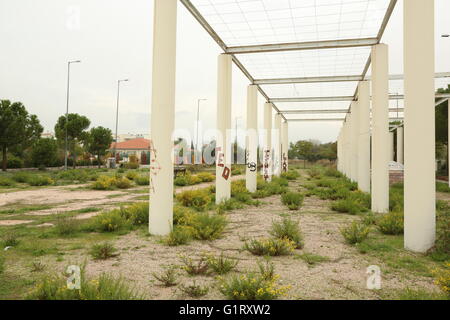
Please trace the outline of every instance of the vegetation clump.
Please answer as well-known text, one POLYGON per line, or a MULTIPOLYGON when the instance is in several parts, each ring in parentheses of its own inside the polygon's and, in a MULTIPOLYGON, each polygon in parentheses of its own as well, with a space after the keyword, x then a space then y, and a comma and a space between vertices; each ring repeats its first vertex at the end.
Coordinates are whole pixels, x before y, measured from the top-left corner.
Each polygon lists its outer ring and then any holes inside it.
POLYGON ((379 220, 378 218, 377 227, 381 233, 389 235, 396 235, 403 234, 404 228, 404 220, 403 213, 401 212, 397 212, 393 211, 383 215, 379 220))
POLYGON ((281 200, 283 204, 287 206, 290 210, 298 210, 302 204, 304 198, 303 194, 295 192, 286 192, 281 195, 281 200))
POLYGON ((350 224, 350 225, 341 229, 341 233, 347 243, 351 244, 355 244, 360 243, 366 239, 370 231, 370 228, 366 225, 360 222, 354 221, 350 224))
POLYGON ((169 287, 177 285, 178 282, 177 277, 177 271, 175 267, 171 266, 164 268, 164 271, 160 273, 152 273, 153 277, 160 282, 161 282, 164 287, 169 287))
POLYGON ((296 244, 292 241, 288 239, 268 238, 270 239, 253 239, 245 242, 244 249, 255 255, 264 256, 262 255, 269 256, 276 256, 287 255, 291 254, 294 249, 296 248, 296 244))
POLYGON ((97 244, 93 245, 90 251, 91 256, 96 260, 104 260, 117 256, 117 249, 111 243, 107 242, 99 244, 97 244))
POLYGON ((287 239, 291 241, 296 245, 296 249, 300 249, 304 247, 303 237, 300 230, 298 222, 294 221, 289 218, 284 218, 279 222, 273 222, 270 234, 274 237, 278 239, 287 239))

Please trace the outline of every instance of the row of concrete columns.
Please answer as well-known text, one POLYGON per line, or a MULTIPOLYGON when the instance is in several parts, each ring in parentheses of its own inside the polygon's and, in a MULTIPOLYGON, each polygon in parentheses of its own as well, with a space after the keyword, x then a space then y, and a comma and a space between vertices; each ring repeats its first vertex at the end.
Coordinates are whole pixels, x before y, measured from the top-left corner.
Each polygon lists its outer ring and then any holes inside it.
MULTIPOLYGON (((150 191, 149 233, 156 235, 167 235, 173 228, 173 132, 174 128, 176 55, 177 0, 154 0, 154 32, 151 123, 151 140, 150 191)), ((218 60, 217 114, 216 161, 216 202, 220 203, 231 198, 231 118, 232 84, 232 56, 227 54, 220 54, 218 60)), ((288 142, 288 126, 279 113, 272 117, 273 104, 265 102, 264 109, 264 115, 263 168, 262 172, 266 180, 270 180, 273 174, 280 175, 283 170, 287 170, 288 142), (274 131, 271 124, 274 119, 274 131), (272 142, 272 130, 274 135, 272 142)), ((258 87, 251 84, 248 88, 247 108, 246 169, 246 188, 251 192, 255 192, 257 188, 258 150, 259 139, 257 122, 258 118, 257 97, 258 87)))
MULTIPOLYGON (((404 128, 397 128, 397 161, 404 164, 404 244, 407 249, 419 252, 425 252, 433 246, 435 238, 435 144, 434 99, 435 95, 434 80, 434 0, 411 0, 404 2, 404 75, 405 97, 404 128)), ((372 47, 371 59, 372 63, 372 78, 370 83, 372 93, 370 118, 370 105, 369 82, 363 81, 358 84, 357 100, 353 102, 349 113, 338 137, 338 169, 353 181, 357 182, 360 190, 371 193, 371 208, 374 213, 385 213, 389 211, 389 160, 394 160, 394 133, 389 133, 388 62, 388 45, 379 44, 372 47)))

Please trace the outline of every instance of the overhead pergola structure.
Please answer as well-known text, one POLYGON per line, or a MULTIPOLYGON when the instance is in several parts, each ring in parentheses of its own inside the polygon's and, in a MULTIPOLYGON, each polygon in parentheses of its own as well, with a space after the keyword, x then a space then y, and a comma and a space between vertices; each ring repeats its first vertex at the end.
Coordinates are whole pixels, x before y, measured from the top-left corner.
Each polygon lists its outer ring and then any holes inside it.
MULTIPOLYGON (((352 180, 358 182, 360 190, 371 193, 373 212, 387 213, 389 203, 389 113, 404 113, 405 199, 405 248, 423 253, 433 245, 435 234, 434 116, 435 99, 448 99, 450 95, 435 96, 435 80, 449 77, 448 73, 434 74, 434 0, 410 0, 404 2, 404 75, 388 75, 388 46, 380 42, 397 1, 393 0, 309 0, 300 1, 278 0, 179 0, 210 35, 223 51, 218 60, 216 167, 216 202, 230 199, 231 157, 230 138, 227 134, 231 128, 231 68, 233 62, 251 82, 248 88, 247 125, 248 134, 246 152, 248 166, 246 174, 246 185, 249 191, 255 191, 258 140, 256 131, 265 132, 263 147, 263 174, 266 179, 287 169, 288 134, 288 122, 315 121, 344 121, 338 137, 338 169, 352 180), (257 128, 257 91, 265 98, 263 128, 257 128), (404 82, 404 92, 389 92, 390 82, 404 82), (299 114, 317 115, 311 118, 291 118, 299 114), (391 106, 390 101, 404 101, 404 106, 391 106), (272 128, 277 134, 272 136, 272 128)), ((163 235, 169 233, 172 228, 173 191, 172 134, 174 123, 176 37, 177 0, 155 0, 152 115, 151 124, 152 145, 150 220, 149 233, 163 235)))

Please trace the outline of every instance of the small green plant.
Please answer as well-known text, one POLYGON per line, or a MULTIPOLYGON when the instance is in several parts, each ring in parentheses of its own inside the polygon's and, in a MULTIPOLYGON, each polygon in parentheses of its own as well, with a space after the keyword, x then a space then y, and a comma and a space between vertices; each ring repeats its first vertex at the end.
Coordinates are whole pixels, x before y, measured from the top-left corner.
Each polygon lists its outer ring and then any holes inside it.
POLYGON ((196 298, 203 296, 207 294, 209 290, 210 289, 206 286, 197 285, 195 280, 194 279, 193 283, 185 286, 186 285, 180 285, 179 289, 186 294, 191 297, 196 298))
POLYGON ((206 257, 201 257, 198 261, 194 261, 192 258, 182 255, 180 258, 183 264, 181 268, 189 275, 191 276, 200 275, 204 275, 208 273, 209 268, 206 257))
POLYGON ((90 251, 91 256, 96 260, 104 260, 117 256, 117 250, 111 243, 107 242, 99 244, 97 244, 93 245, 90 251))
POLYGON ((450 256, 450 210, 446 209, 447 210, 440 210, 437 212, 436 231, 436 236, 435 247, 434 252, 442 256, 446 256, 446 260, 448 260, 450 256))
POLYGON ((303 202, 304 197, 301 193, 291 192, 286 192, 281 195, 281 199, 283 204, 287 206, 290 210, 298 210, 302 204, 303 202))
POLYGON ((91 188, 95 190, 110 190, 114 188, 116 182, 116 178, 115 177, 101 176, 99 177, 98 177, 96 181, 95 181, 91 184, 91 188))
POLYGON ((149 176, 147 175, 143 175, 139 176, 138 175, 135 179, 134 177, 134 182, 138 185, 142 186, 145 185, 149 185, 150 181, 149 176))
POLYGON ((32 175, 34 176, 30 176, 30 177, 27 181, 27 183, 31 186, 45 186, 53 184, 54 182, 52 179, 46 176, 32 175))
POLYGON ((80 224, 79 221, 72 217, 58 217, 55 223, 55 230, 58 235, 63 236, 67 236, 72 235, 79 231, 80 224))
POLYGON ((297 259, 297 257, 305 262, 309 265, 312 266, 317 264, 323 262, 329 261, 329 258, 323 256, 305 252, 305 253, 296 256, 297 259))
POLYGON ((331 210, 336 211, 342 213, 347 213, 353 215, 363 212, 367 211, 367 208, 362 205, 358 200, 351 197, 347 197, 349 198, 339 200, 334 202, 331 206, 331 210))
POLYGON ((437 182, 436 183, 436 190, 437 192, 450 193, 450 188, 448 184, 447 183, 437 182))
POLYGON ((190 242, 192 238, 192 234, 193 232, 191 227, 185 226, 175 226, 171 232, 165 237, 163 241, 166 245, 171 246, 177 246, 186 244, 190 242))
POLYGON ((236 300, 274 300, 286 294, 290 287, 291 286, 280 286, 278 283, 279 276, 275 275, 270 279, 268 279, 264 276, 255 272, 251 272, 241 275, 234 275, 227 279, 219 278, 220 284, 219 291, 229 299, 236 300))
POLYGON ((281 175, 282 178, 289 180, 296 180, 300 175, 297 170, 288 170, 287 172, 283 172, 281 175))
POLYGON ((46 265, 39 261, 34 261, 31 266, 31 272, 41 272, 45 269, 46 265))
POLYGON ((0 186, 9 187, 14 186, 15 183, 14 182, 12 179, 5 177, 0 177, 0 186))
POLYGON ((347 243, 351 244, 355 244, 360 243, 367 238, 368 235, 370 231, 370 228, 366 225, 362 223, 355 221, 353 221, 350 225, 341 229, 341 233, 347 243))
POLYGON ((378 220, 377 225, 378 228, 381 233, 389 235, 394 235, 403 234, 404 224, 403 212, 390 212, 386 214, 385 214, 378 220))
POLYGON ((132 184, 132 183, 128 178, 124 177, 120 178, 115 180, 115 186, 120 189, 126 189, 131 188, 132 184))
POLYGON ((168 287, 174 286, 178 284, 177 275, 177 271, 176 267, 172 266, 168 266, 170 267, 166 267, 163 269, 165 270, 160 273, 152 273, 153 277, 157 280, 162 283, 163 286, 168 287))
POLYGON ((187 186, 189 183, 188 178, 184 175, 178 175, 174 180, 174 185, 177 186, 187 186))
POLYGON ((191 225, 197 213, 191 209, 183 206, 177 205, 175 205, 173 209, 173 221, 174 225, 191 225))
POLYGON ((110 275, 104 273, 100 275, 98 279, 94 279, 90 280, 86 278, 84 266, 81 270, 81 285, 79 290, 69 290, 67 287, 67 278, 63 276, 46 276, 40 281, 39 281, 31 292, 25 296, 25 299, 30 300, 133 300, 142 299, 145 297, 133 288, 131 288, 123 278, 114 278, 110 275))
POLYGON ((202 182, 211 182, 215 180, 215 175, 212 174, 208 172, 201 172, 197 174, 197 176, 201 181, 202 182))
POLYGON ((125 176, 127 179, 132 180, 133 180, 138 177, 138 173, 134 171, 128 171, 125 176))
POLYGON ((220 238, 227 224, 227 220, 224 216, 215 214, 203 213, 199 213, 195 215, 191 226, 194 230, 194 238, 201 240, 212 240, 220 238))
POLYGON ((445 267, 441 269, 437 269, 433 270, 433 274, 435 278, 435 284, 439 286, 444 293, 450 298, 450 262, 445 263, 445 267))
POLYGON ((290 240, 295 244, 297 249, 301 249, 304 245, 303 241, 303 237, 299 228, 299 223, 290 219, 286 217, 279 222, 272 222, 272 227, 270 233, 273 237, 280 239, 286 239, 290 240))
POLYGON ((269 238, 271 239, 253 239, 245 242, 244 249, 255 255, 263 256, 261 255, 274 256, 289 255, 295 249, 296 245, 294 242, 288 239, 275 239, 269 238))
POLYGON ((2 239, 4 248, 5 247, 13 247, 18 245, 20 241, 17 234, 13 232, 9 232, 5 234, 4 235, 2 239))
POLYGON ((262 261, 258 261, 258 266, 261 277, 265 280, 269 281, 275 278, 275 268, 274 264, 270 262, 270 260, 266 258, 262 261))
POLYGON ((208 193, 204 190, 188 190, 178 194, 176 197, 179 202, 184 206, 186 207, 190 207, 200 211, 204 211, 209 204, 211 203, 211 199, 208 193))
POLYGON ((222 275, 227 273, 231 271, 235 268, 239 261, 235 259, 231 259, 227 258, 221 252, 221 255, 217 257, 212 256, 207 256, 206 259, 207 264, 210 269, 215 273, 219 275, 222 275))
POLYGON ((19 183, 26 183, 31 176, 30 173, 23 171, 18 171, 20 172, 15 172, 12 177, 13 180, 19 183))
POLYGON ((4 259, 3 255, 0 254, 0 277, 3 272, 4 274, 5 268, 5 257, 4 259))
POLYGON ((99 215, 95 216, 92 221, 92 228, 97 231, 104 232, 114 232, 129 227, 129 222, 121 213, 121 209, 116 209, 110 211, 104 212, 99 215))
POLYGON ((149 218, 149 203, 150 202, 147 201, 143 202, 138 202, 131 205, 125 208, 122 208, 121 211, 122 216, 128 220, 132 225, 139 225, 148 224, 149 218))

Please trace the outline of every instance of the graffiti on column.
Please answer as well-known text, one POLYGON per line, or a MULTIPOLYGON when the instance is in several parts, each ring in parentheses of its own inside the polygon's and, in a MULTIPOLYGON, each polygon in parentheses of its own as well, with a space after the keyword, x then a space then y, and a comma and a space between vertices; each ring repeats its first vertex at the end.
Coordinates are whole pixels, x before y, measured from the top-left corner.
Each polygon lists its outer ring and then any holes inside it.
POLYGON ((222 177, 226 180, 228 180, 230 176, 231 172, 231 170, 229 167, 225 166, 224 161, 225 154, 222 151, 221 153, 222 148, 221 147, 217 147, 216 149, 217 159, 217 166, 223 168, 222 175, 222 177))
POLYGON ((271 152, 270 150, 265 150, 264 153, 264 159, 263 172, 263 176, 266 181, 268 181, 270 177, 269 176, 269 164, 270 160, 271 152))
POLYGON ((282 160, 283 158, 283 162, 282 166, 283 172, 287 172, 287 160, 286 153, 283 153, 282 160))
POLYGON ((250 154, 248 150, 246 153, 246 160, 245 162, 248 169, 249 167, 250 171, 251 172, 255 172, 257 170, 256 163, 254 162, 249 162, 250 154))
POLYGON ((151 159, 150 164, 150 191, 151 193, 155 193, 155 187, 153 179, 156 178, 156 177, 161 170, 162 168, 159 162, 158 163, 157 151, 154 146, 152 141, 151 143, 150 141, 150 154, 151 159))

